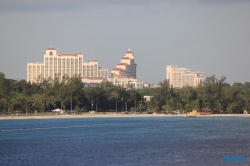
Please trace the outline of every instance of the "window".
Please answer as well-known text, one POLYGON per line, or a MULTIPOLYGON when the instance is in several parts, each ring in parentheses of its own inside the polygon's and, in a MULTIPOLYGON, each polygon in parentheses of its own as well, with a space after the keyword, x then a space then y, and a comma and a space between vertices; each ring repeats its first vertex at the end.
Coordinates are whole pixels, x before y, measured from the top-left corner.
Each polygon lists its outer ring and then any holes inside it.
POLYGON ((52 50, 49 55, 53 55, 53 54, 52 50))

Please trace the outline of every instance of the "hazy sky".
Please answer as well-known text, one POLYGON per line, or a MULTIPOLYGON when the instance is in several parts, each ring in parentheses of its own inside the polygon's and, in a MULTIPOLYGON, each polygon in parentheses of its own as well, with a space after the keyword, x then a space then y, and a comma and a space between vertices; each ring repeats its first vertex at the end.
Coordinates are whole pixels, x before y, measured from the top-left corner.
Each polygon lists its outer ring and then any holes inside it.
POLYGON ((26 74, 27 62, 43 62, 43 57, 46 49, 52 45, 56 49, 58 53, 68 53, 83 52, 85 62, 91 59, 98 59, 99 65, 110 70, 114 68, 120 61, 126 51, 130 47, 134 54, 137 65, 137 75, 139 80, 151 83, 156 84, 166 78, 166 65, 176 65, 190 69, 193 71, 202 71, 204 77, 215 75, 218 79, 223 75, 227 77, 226 82, 230 83, 239 82, 250 82, 250 1, 246 0, 70 0, 45 0, 41 1, 27 0, 18 1, 14 0, 0 0, 0 72, 3 72, 7 78, 18 79, 26 79, 26 74))

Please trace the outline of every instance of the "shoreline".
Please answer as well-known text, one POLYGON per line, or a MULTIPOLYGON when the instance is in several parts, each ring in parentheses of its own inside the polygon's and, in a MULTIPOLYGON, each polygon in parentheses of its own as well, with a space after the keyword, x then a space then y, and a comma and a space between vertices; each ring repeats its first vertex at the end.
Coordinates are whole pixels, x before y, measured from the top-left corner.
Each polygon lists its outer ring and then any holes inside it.
POLYGON ((201 115, 191 115, 187 116, 186 114, 168 115, 170 114, 124 114, 108 113, 104 114, 100 113, 95 114, 87 113, 83 113, 85 114, 75 115, 67 115, 69 114, 61 115, 22 115, 20 116, 16 115, 4 116, 0 116, 0 120, 16 120, 35 119, 57 119, 76 118, 143 118, 164 117, 168 118, 183 117, 225 117, 245 117, 250 118, 250 114, 221 114, 201 115))

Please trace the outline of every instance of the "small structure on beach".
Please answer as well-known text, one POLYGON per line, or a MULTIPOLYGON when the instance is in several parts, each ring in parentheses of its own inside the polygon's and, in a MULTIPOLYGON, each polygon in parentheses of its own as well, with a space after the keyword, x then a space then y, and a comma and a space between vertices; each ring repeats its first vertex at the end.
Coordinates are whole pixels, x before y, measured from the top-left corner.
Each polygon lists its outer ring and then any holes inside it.
POLYGON ((64 113, 64 111, 58 108, 54 110, 52 110, 52 112, 59 113, 64 113))
POLYGON ((199 115, 211 115, 211 110, 207 108, 202 108, 200 112, 199 112, 196 110, 192 110, 192 112, 188 112, 187 114, 188 116, 199 115))

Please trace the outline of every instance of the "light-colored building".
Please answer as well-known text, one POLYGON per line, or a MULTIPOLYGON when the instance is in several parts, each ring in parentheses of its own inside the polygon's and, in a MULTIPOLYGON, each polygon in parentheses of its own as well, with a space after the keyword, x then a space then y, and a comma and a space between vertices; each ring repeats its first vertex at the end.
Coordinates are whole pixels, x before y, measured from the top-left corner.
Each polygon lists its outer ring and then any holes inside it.
POLYGON ((109 83, 110 81, 113 85, 123 87, 128 89, 130 88, 139 89, 143 89, 143 82, 138 80, 138 79, 132 77, 126 76, 113 76, 111 77, 108 78, 109 83))
POLYGON ((137 89, 143 89, 144 87, 144 86, 143 82, 136 79, 136 70, 137 64, 135 64, 135 61, 134 54, 131 50, 130 47, 127 52, 126 51, 124 57, 120 59, 120 63, 116 65, 116 68, 112 69, 111 72, 111 77, 108 78, 108 81, 117 86, 123 87, 128 89, 132 88, 137 89))
POLYGON ((27 66, 27 81, 30 82, 42 82, 44 77, 44 64, 42 63, 38 63, 30 62, 32 63, 28 63, 27 66))
POLYGON ((83 83, 90 84, 99 84, 105 81, 105 79, 101 77, 87 77, 83 78, 83 83))
POLYGON ((104 78, 106 81, 108 77, 108 69, 106 69, 102 67, 98 67, 98 76, 104 78))
MULTIPOLYGON (((98 72, 99 74, 99 70, 98 63, 96 60, 92 60, 86 63, 83 63, 83 54, 78 52, 79 53, 69 53, 57 54, 57 50, 55 48, 51 47, 47 49, 46 48, 46 52, 44 56, 44 62, 42 63, 28 63, 27 66, 27 82, 36 83, 41 81, 45 79, 53 79, 57 77, 59 78, 59 81, 62 81, 64 76, 70 77, 77 76, 82 78, 87 77, 99 77, 98 72)), ((104 77, 106 73, 106 78, 104 79, 107 79, 107 75, 108 70, 107 69, 103 69, 101 70, 102 74, 101 77, 104 77)))
POLYGON ((120 59, 120 63, 116 65, 116 68, 112 69, 111 72, 111 76, 126 76, 136 78, 136 68, 137 64, 135 64, 134 59, 135 61, 134 54, 131 50, 130 47, 127 52, 126 51, 124 57, 120 59))
POLYGON ((150 101, 153 96, 143 96, 144 100, 146 101, 150 101))
POLYGON ((190 86, 195 87, 199 85, 199 84, 204 82, 205 78, 202 78, 202 72, 196 71, 197 72, 193 72, 188 69, 184 68, 180 68, 175 65, 168 65, 166 68, 166 79, 169 80, 170 84, 173 88, 181 88, 186 86, 190 86))
POLYGON ((103 79, 107 79, 108 77, 108 69, 104 69, 104 68, 98 66, 98 61, 96 60, 90 60, 87 62, 83 63, 83 78, 88 77, 88 78, 90 77, 94 77, 94 78, 98 77, 102 77, 103 79))

